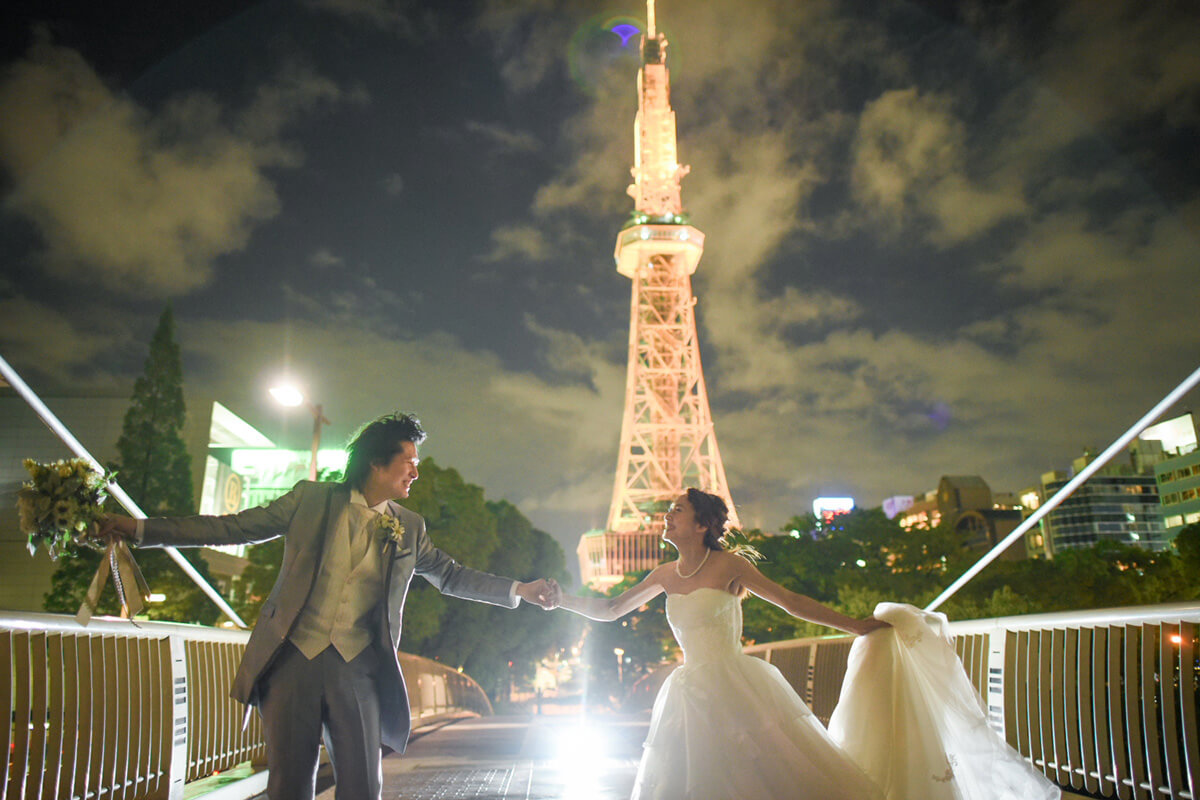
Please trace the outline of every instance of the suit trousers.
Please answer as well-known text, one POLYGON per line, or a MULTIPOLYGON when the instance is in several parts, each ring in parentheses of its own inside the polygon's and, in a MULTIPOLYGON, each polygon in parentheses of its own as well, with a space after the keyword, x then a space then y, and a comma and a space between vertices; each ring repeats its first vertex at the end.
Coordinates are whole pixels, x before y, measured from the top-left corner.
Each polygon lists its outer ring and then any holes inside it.
POLYGON ((269 770, 267 796, 271 800, 310 800, 314 797, 320 744, 323 739, 333 764, 337 798, 349 800, 380 800, 382 786, 380 725, 380 708, 376 683, 380 657, 371 646, 347 663, 332 645, 310 661, 289 641, 285 641, 274 663, 260 683, 260 701, 269 770))

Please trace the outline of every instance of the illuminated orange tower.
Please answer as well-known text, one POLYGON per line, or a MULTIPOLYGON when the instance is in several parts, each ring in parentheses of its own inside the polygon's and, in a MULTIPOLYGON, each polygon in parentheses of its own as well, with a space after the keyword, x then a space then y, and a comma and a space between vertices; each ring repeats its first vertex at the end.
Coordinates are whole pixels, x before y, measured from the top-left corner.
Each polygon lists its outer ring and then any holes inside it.
POLYGON ((704 234, 690 225, 682 206, 680 182, 690 169, 678 163, 675 116, 671 107, 666 36, 655 29, 654 0, 647 0, 647 28, 641 39, 642 65, 638 76, 639 108, 635 122, 635 164, 631 171, 635 182, 627 188, 636 205, 630 221, 618 234, 615 251, 617 271, 633 280, 626 396, 617 472, 606 530, 583 535, 578 550, 583 582, 596 586, 613 585, 627 573, 654 567, 662 558, 660 535, 666 506, 688 486, 695 486, 721 496, 733 508, 713 426, 699 355, 691 280, 703 251, 704 234))

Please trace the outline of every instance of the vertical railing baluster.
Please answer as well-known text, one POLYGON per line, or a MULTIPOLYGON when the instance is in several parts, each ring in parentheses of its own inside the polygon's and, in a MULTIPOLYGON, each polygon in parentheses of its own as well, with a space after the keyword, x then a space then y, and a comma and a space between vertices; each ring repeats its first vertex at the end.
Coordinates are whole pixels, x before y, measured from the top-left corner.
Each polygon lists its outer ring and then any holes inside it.
POLYGON ((1095 695, 1094 669, 1096 665, 1094 628, 1084 627, 1078 631, 1077 644, 1076 710, 1078 717, 1078 741, 1080 752, 1079 764, 1082 770, 1083 788, 1090 793, 1097 792, 1101 783, 1096 732, 1096 719, 1100 716, 1094 699, 1095 695))
POLYGON ((24 631, 13 636, 14 694, 14 713, 12 719, 13 740, 10 751, 10 772, 8 784, 8 796, 17 800, 24 800, 27 779, 30 742, 29 724, 30 720, 30 635, 24 631))
POLYGON ((1074 788, 1082 788, 1084 782, 1080 746, 1081 716, 1077 692, 1079 684, 1079 631, 1074 628, 1065 628, 1063 632, 1063 648, 1061 661, 1063 682, 1059 701, 1056 706, 1062 716, 1063 746, 1059 748, 1065 763, 1064 783, 1074 788))
POLYGON ((104 635, 95 635, 88 638, 90 670, 89 681, 91 722, 90 734, 91 743, 89 755, 87 789, 98 798, 108 796, 110 792, 108 780, 105 770, 107 762, 107 749, 110 745, 107 734, 108 719, 106 701, 106 676, 107 666, 104 651, 104 635))
POLYGON ((1186 765, 1187 789, 1193 799, 1200 798, 1200 720, 1197 713, 1196 681, 1200 674, 1200 665, 1196 662, 1200 655, 1197 651, 1197 625, 1192 622, 1183 622, 1179 627, 1180 640, 1179 653, 1180 677, 1178 691, 1182 736, 1182 749, 1186 765))
POLYGON ((79 636, 72 634, 62 634, 63 694, 63 728, 62 737, 63 753, 57 797, 63 800, 77 796, 74 783, 77 773, 78 746, 81 735, 80 684, 78 661, 79 636))
POLYGON ((1157 706, 1158 693, 1157 685, 1162 676, 1158 662, 1158 645, 1159 625, 1142 625, 1139 632, 1140 692, 1142 725, 1140 732, 1146 768, 1145 778, 1147 797, 1157 797, 1159 789, 1164 783, 1159 735, 1161 727, 1159 710, 1157 706))
POLYGON ((1180 744, 1179 709, 1176 704, 1179 696, 1176 687, 1185 674, 1178 660, 1177 639, 1181 643, 1178 625, 1164 623, 1159 626, 1158 637, 1159 650, 1157 660, 1159 666, 1158 697, 1161 719, 1157 733, 1162 743, 1165 783, 1172 797, 1180 797, 1184 789, 1180 744))
POLYGON ((1142 707, 1141 696, 1142 688, 1140 678, 1141 632, 1138 626, 1124 626, 1125 635, 1123 653, 1123 672, 1125 680, 1124 702, 1125 710, 1126 745, 1129 752, 1129 760, 1130 778, 1133 789, 1133 796, 1139 800, 1146 800, 1149 796, 1146 785, 1146 764, 1144 743, 1141 733, 1142 729, 1141 712, 1142 707))
POLYGON ((42 798, 58 798, 62 773, 64 716, 63 645, 61 633, 47 633, 46 649, 48 697, 47 728, 42 787, 42 798))
POLYGON ((1037 692, 1036 701, 1037 713, 1036 718, 1039 744, 1044 773, 1053 780, 1056 776, 1057 764, 1054 748, 1055 737, 1053 716, 1053 680, 1051 669, 1055 653, 1053 644, 1054 629, 1036 631, 1037 651, 1036 655, 1037 667, 1037 692))
POLYGON ((1048 690, 1044 694, 1046 701, 1042 717, 1047 726, 1048 737, 1053 759, 1053 770, 1048 777, 1062 785, 1070 785, 1070 766, 1065 739, 1066 735, 1066 723, 1064 717, 1064 704, 1063 699, 1067 689, 1065 681, 1065 630, 1056 627, 1044 633, 1042 646, 1050 645, 1048 656, 1050 679, 1048 690))
POLYGON ((0 772, 0 800, 18 800, 21 794, 9 790, 15 779, 16 767, 14 757, 16 748, 14 722, 16 718, 16 684, 19 670, 15 668, 16 650, 14 639, 20 635, 10 631, 0 631, 0 679, 4 688, 0 697, 0 711, 3 711, 5 723, 0 738, 6 756, 3 760, 3 772, 0 772))
POLYGON ((30 737, 25 795, 26 800, 40 800, 42 783, 44 778, 43 764, 45 760, 46 738, 46 724, 48 712, 47 653, 46 632, 35 632, 29 636, 30 648, 29 659, 30 699, 29 729, 30 737))
POLYGON ((114 685, 116 689, 113 700, 117 703, 116 724, 116 741, 118 745, 114 766, 114 799, 121 800, 131 796, 131 762, 130 755, 133 750, 134 740, 134 727, 131 723, 130 714, 132 695, 132 684, 130 651, 131 639, 127 637, 113 637, 114 649, 113 656, 116 667, 114 685))
POLYGON ((102 778, 105 798, 119 798, 118 768, 125 742, 121 737, 121 719, 124 715, 121 703, 121 680, 118 656, 119 636, 108 635, 101 638, 105 681, 102 690, 104 713, 105 740, 102 778))
POLYGON ((1125 627, 1110 626, 1108 636, 1108 682, 1110 718, 1110 737, 1113 759, 1115 788, 1121 800, 1128 800, 1133 797, 1134 787, 1129 764, 1129 750, 1126 739, 1126 727, 1127 711, 1125 705, 1125 699, 1128 694, 1127 685, 1128 677, 1123 670, 1126 635, 1125 627))

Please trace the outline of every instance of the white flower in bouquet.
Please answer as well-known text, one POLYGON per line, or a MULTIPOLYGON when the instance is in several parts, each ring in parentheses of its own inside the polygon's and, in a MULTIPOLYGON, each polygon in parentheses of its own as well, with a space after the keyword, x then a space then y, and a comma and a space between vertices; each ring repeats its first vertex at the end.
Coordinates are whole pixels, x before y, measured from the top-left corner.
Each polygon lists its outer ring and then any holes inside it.
POLYGON ((32 556, 39 545, 45 545, 52 560, 81 544, 88 544, 86 534, 103 516, 102 506, 108 497, 106 486, 113 476, 97 471, 86 459, 70 459, 44 464, 27 458, 23 463, 31 477, 18 492, 17 502, 20 528, 28 537, 28 547, 32 556))

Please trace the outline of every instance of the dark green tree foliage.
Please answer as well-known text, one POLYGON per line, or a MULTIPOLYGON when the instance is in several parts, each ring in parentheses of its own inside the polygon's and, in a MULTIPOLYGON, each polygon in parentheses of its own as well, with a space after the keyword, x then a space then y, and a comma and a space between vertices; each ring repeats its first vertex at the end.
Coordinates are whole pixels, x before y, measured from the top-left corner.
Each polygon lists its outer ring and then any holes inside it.
MULTIPOLYGON (((161 316, 150 345, 142 376, 137 379, 117 446, 119 462, 115 466, 118 482, 149 516, 194 514, 190 461, 181 433, 186 415, 183 393, 180 349, 174 338, 173 314, 169 305, 161 316)), ((152 590, 166 595, 167 601, 149 606, 146 613, 150 618, 211 624, 221 615, 218 609, 164 552, 143 549, 135 555, 152 590)), ((44 601, 47 611, 74 613, 80 605, 101 555, 85 551, 79 557, 65 559, 52 578, 52 586, 44 601)), ((119 609, 115 592, 110 585, 101 604, 102 613, 116 613, 119 609)), ((207 565, 198 555, 187 558, 208 579, 207 565)))
MULTIPOLYGON (((445 598, 423 580, 415 580, 406 603, 401 648, 461 668, 497 699, 506 696, 511 682, 522 685, 533 675, 538 660, 567 643, 570 627, 566 614, 551 614, 524 603, 515 610, 445 598)), ((508 502, 487 502, 480 487, 467 483, 454 469, 440 467, 431 459, 424 459, 421 466, 422 474, 404 505, 425 517, 431 541, 464 565, 521 580, 552 577, 564 583, 568 580, 562 548, 548 535, 536 529, 508 502)))
MULTIPOLYGON (((960 535, 948 528, 905 531, 877 509, 855 511, 839 520, 837 527, 823 531, 805 526, 806 518, 793 518, 785 528, 798 535, 766 536, 751 531, 751 542, 766 556, 759 568, 779 584, 857 617, 869 615, 879 601, 890 601, 925 606, 983 554, 967 548, 960 535)), ((1153 552, 1133 545, 1105 542, 1091 548, 1062 551, 1052 560, 1001 560, 994 562, 941 608, 953 620, 1189 600, 1200 596, 1200 525, 1186 527, 1176 540, 1175 550, 1153 552)), ((833 633, 828 629, 791 618, 785 612, 758 599, 744 604, 745 638, 749 641, 770 641, 833 633)))
POLYGON ((173 310, 168 306, 162 314, 152 339, 143 375, 137 379, 118 443, 118 481, 148 516, 173 516, 194 514, 190 460, 182 435, 186 417, 180 349, 174 338, 173 310))

